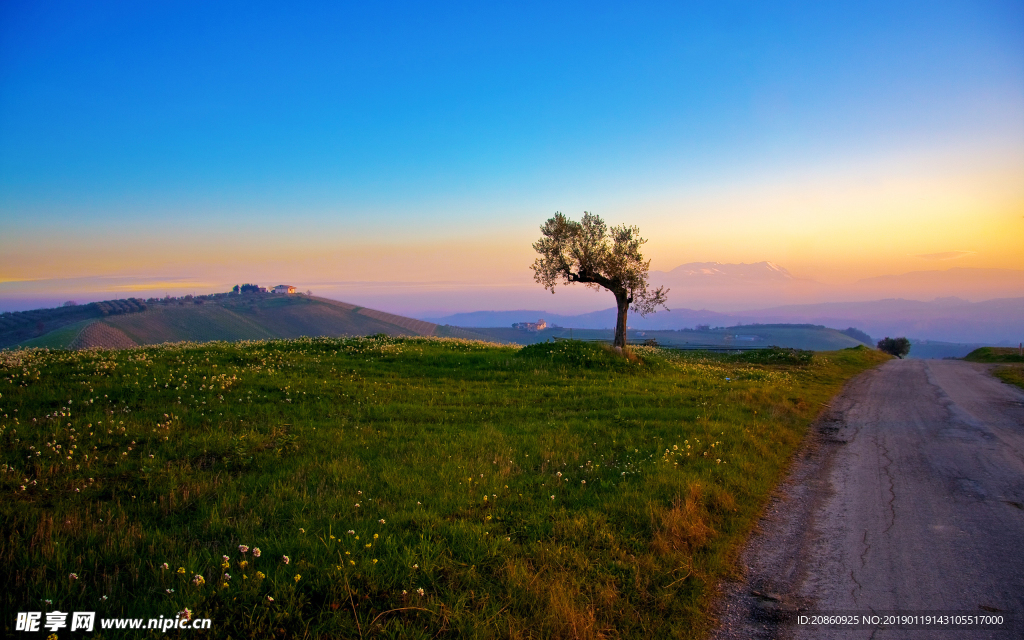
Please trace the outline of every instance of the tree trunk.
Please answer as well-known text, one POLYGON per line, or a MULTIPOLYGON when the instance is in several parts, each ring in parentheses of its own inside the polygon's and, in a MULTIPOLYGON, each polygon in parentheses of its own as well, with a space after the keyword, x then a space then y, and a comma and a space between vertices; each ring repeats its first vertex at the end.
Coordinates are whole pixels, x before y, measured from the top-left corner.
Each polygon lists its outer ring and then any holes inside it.
POLYGON ((625 293, 620 294, 616 292, 617 310, 617 322, 614 339, 614 346, 624 348, 626 347, 627 314, 630 303, 625 293))

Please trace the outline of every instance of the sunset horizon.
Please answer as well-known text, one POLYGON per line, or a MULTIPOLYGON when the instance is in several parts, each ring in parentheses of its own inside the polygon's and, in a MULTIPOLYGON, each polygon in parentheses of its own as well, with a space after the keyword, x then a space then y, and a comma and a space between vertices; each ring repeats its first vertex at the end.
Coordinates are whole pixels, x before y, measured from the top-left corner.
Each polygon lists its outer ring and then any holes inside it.
MULTIPOLYGON (((102 5, 91 11, 9 2, 0 12, 0 232, 0 311, 66 299, 211 293, 244 281, 290 283, 326 296, 420 314, 548 300, 553 309, 586 311, 602 304, 597 296, 565 290, 553 297, 532 285, 533 244, 540 224, 557 210, 575 218, 590 210, 612 224, 638 225, 653 271, 698 262, 782 264, 791 274, 843 291, 864 279, 949 268, 1024 270, 1024 61, 1019 7, 994 3, 955 3, 827 9, 821 6, 705 8, 671 5, 428 9, 409 5, 288 11, 263 6, 102 5)), ((909 288, 905 297, 931 296, 933 290, 909 288)))

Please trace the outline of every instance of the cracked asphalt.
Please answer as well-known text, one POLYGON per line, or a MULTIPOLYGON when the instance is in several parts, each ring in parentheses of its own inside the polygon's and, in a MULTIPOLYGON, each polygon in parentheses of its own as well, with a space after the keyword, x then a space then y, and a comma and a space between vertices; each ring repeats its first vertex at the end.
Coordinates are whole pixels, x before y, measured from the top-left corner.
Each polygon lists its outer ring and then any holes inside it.
POLYGON ((1024 392, 989 375, 989 365, 936 360, 893 360, 852 380, 817 423, 741 557, 742 580, 723 584, 716 639, 803 638, 1024 638, 1024 392), (1003 614, 1014 619, 1013 630, 933 630, 800 628, 792 622, 796 614, 823 611, 868 613, 950 611, 1003 614))

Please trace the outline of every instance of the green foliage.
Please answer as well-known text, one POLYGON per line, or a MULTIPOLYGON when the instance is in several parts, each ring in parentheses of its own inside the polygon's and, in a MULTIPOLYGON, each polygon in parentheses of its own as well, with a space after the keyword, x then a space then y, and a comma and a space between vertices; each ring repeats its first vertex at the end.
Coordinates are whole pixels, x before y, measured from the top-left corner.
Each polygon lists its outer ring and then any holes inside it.
POLYGON ((885 337, 877 343, 878 350, 901 359, 909 353, 911 348, 911 344, 908 339, 904 337, 894 338, 885 337))
POLYGON ((968 361, 988 363, 1001 363, 1024 362, 1024 357, 1021 356, 1019 349, 1015 348, 997 347, 982 347, 970 352, 964 359, 968 361))
MULTIPOLYGON (((461 340, 377 337, 169 345, 113 351, 0 351, 0 584, 3 611, 96 611, 98 617, 171 617, 187 608, 198 618, 212 618, 215 636, 292 638, 391 637, 700 637, 708 629, 715 582, 733 570, 733 559, 812 419, 846 379, 883 358, 870 349, 822 353, 800 367, 716 360, 636 346, 637 360, 605 368, 590 365, 610 355, 594 345, 569 343, 548 354, 461 340)), ((4 636, 14 635, 14 615, 0 620, 4 636)))
POLYGON ((147 305, 144 300, 134 298, 113 300, 91 303, 99 312, 103 316, 117 315, 142 312, 147 309, 147 305))

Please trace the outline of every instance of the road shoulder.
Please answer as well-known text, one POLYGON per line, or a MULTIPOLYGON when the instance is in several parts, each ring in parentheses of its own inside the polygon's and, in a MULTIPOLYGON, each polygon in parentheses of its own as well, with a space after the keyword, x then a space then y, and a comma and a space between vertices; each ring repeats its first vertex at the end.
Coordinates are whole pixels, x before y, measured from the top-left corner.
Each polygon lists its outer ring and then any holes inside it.
POLYGON ((829 480, 836 454, 847 441, 842 429, 844 412, 850 408, 854 391, 868 385, 879 370, 873 369, 854 377, 811 426, 803 444, 795 455, 786 479, 777 487, 742 552, 739 563, 742 579, 722 583, 715 611, 720 626, 709 636, 714 640, 755 640, 786 638, 791 628, 782 623, 800 611, 807 609, 813 604, 797 594, 807 566, 800 559, 806 556, 814 542, 815 517, 833 493, 829 480))

